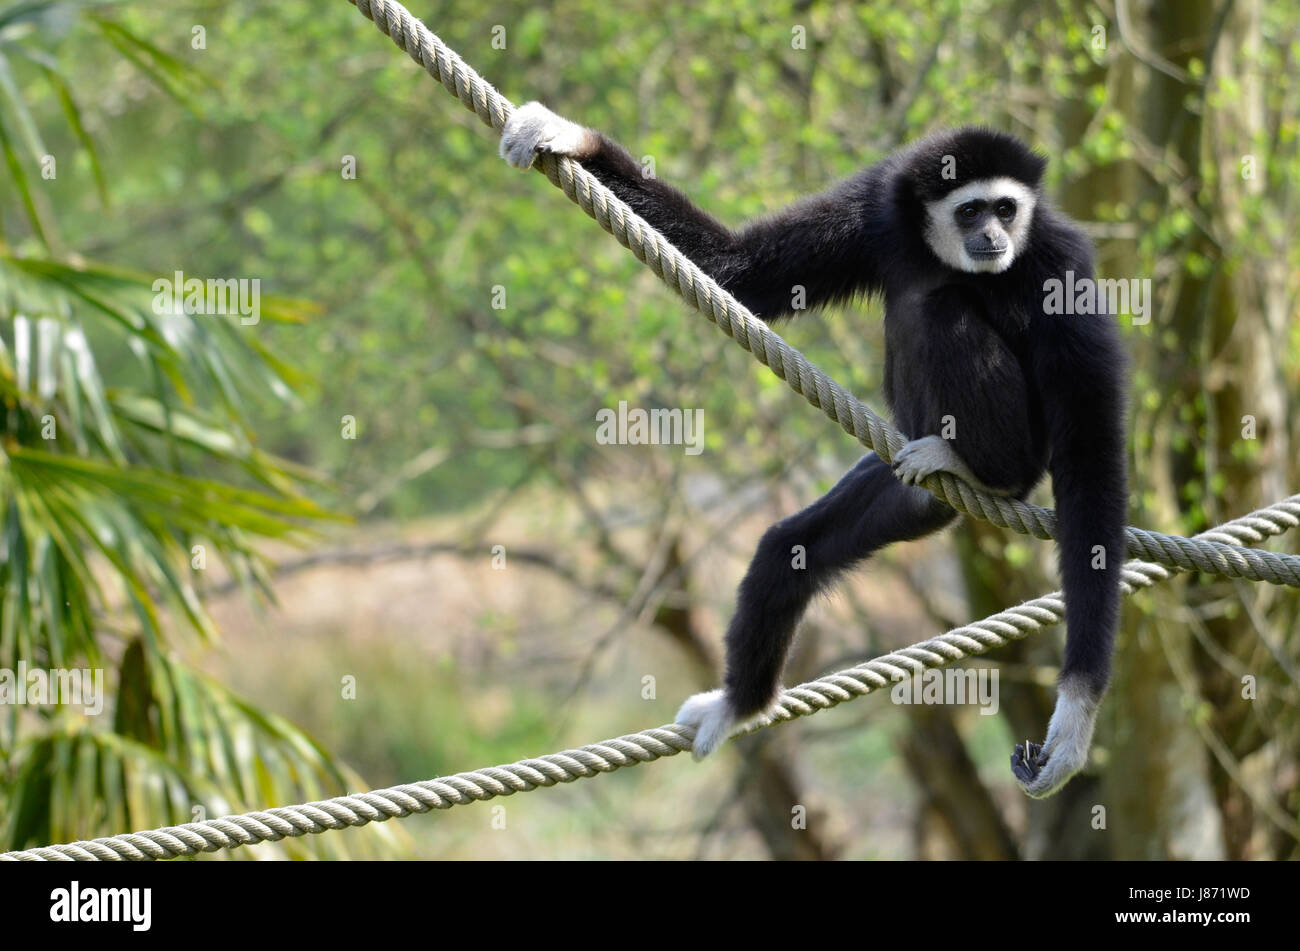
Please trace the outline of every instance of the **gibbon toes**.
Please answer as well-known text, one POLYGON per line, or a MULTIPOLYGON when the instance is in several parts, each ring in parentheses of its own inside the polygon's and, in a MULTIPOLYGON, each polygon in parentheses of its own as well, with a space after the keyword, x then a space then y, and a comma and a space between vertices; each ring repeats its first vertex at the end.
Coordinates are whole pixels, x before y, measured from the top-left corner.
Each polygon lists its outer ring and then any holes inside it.
POLYGON ((1084 685, 1066 680, 1059 686, 1057 702, 1044 743, 1040 745, 1029 742, 1016 746, 1011 758, 1012 772, 1024 792, 1034 798, 1044 798, 1053 794, 1086 765, 1092 738, 1099 699, 1084 685))
POLYGON ((1027 741, 1023 744, 1016 745, 1011 757, 1011 768, 1014 776, 1023 788, 1029 787, 1033 784, 1047 760, 1041 745, 1027 741))
POLYGON ((556 114, 538 102, 529 102, 517 108, 508 120, 502 132, 499 149, 501 157, 515 168, 528 169, 539 152, 550 152, 562 155, 579 155, 587 141, 587 129, 556 114))
POLYGON ((992 487, 979 480, 949 441, 937 435, 928 435, 908 442, 895 457, 892 466, 899 480, 908 486, 919 486, 929 476, 937 472, 947 472, 963 480, 973 487, 994 495, 1011 498, 1016 494, 1014 489, 1007 487, 992 487))
POLYGON ((949 444, 939 436, 932 435, 908 442, 894 458, 893 468, 900 481, 907 485, 918 485, 933 472, 949 470, 954 453, 949 444))
POLYGON ((1087 747, 1081 750, 1070 744, 1059 746, 1049 751, 1046 743, 1042 745, 1027 743, 1023 746, 1017 744, 1011 758, 1012 772, 1023 791, 1032 798, 1041 799, 1051 796, 1067 783, 1087 762, 1087 747))
POLYGON ((710 754, 729 737, 737 721, 723 690, 719 689, 691 696, 680 708, 674 720, 680 725, 695 727, 696 731, 693 747, 693 755, 696 760, 702 759, 710 754))

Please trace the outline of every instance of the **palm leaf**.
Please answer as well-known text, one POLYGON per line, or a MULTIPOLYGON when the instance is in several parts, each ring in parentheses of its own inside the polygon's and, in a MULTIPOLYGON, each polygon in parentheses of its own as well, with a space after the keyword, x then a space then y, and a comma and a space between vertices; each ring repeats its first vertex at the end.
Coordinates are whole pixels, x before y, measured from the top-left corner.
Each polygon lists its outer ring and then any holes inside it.
MULTIPOLYGON (((362 785, 301 730, 254 707, 168 652, 176 631, 216 636, 199 596, 201 572, 190 564, 191 547, 200 540, 247 587, 266 578, 254 546, 259 538, 302 539, 332 515, 302 491, 317 479, 310 471, 258 449, 245 410, 256 399, 292 405, 301 374, 235 320, 180 312, 154 296, 154 275, 42 253, 17 253, 0 239, 0 665, 104 666, 106 630, 128 633, 116 674, 117 701, 112 727, 63 711, 9 709, 0 729, 0 843, 9 849, 191 820, 196 806, 210 815, 332 795, 362 785)), ((34 237, 48 250, 55 231, 29 167, 44 154, 44 142, 24 82, 44 83, 91 164, 101 200, 108 198, 102 167, 67 79, 42 44, 83 21, 189 109, 205 81, 194 69, 105 15, 110 3, 34 0, 0 5, 0 152, 34 237)), ((398 842, 396 829, 369 834, 267 847, 271 853, 297 857, 339 855, 398 842)), ((307 301, 261 295, 259 317, 271 322, 302 322, 316 311, 307 301)))

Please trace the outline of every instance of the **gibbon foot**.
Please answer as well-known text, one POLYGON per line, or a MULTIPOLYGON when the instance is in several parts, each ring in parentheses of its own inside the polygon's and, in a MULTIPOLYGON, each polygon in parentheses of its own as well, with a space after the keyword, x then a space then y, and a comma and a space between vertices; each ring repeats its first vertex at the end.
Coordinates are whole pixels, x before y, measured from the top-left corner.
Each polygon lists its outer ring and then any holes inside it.
POLYGON ((1011 756, 1011 769, 1022 790, 1033 798, 1045 798, 1053 794, 1086 765, 1094 727, 1099 698, 1086 686, 1067 680, 1060 684, 1057 702, 1044 743, 1040 745, 1030 742, 1016 746, 1011 756))
POLYGON ((680 708, 674 720, 680 725, 696 727, 696 733, 693 746, 693 755, 696 760, 702 759, 710 754, 729 737, 738 722, 722 689, 717 689, 692 696, 680 708))

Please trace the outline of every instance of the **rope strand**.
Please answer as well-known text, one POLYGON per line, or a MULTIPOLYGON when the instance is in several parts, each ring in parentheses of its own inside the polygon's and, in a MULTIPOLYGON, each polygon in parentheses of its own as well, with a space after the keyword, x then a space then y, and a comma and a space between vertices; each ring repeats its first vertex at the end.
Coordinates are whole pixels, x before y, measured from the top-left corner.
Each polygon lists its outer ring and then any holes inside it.
MULTIPOLYGON (((673 723, 590 745, 508 764, 380 790, 142 832, 0 854, 0 861, 109 861, 166 859, 378 822, 567 783, 691 750, 695 729, 673 723)), ((867 662, 784 690, 772 708, 736 732, 750 733, 825 710, 923 672, 1006 645, 1064 620, 1064 600, 1058 591, 867 662)), ((1202 533, 1230 544, 1254 544, 1300 525, 1300 494, 1202 533)), ((1124 565, 1122 587, 1126 595, 1169 578, 1175 573, 1158 564, 1133 561, 1124 565)))

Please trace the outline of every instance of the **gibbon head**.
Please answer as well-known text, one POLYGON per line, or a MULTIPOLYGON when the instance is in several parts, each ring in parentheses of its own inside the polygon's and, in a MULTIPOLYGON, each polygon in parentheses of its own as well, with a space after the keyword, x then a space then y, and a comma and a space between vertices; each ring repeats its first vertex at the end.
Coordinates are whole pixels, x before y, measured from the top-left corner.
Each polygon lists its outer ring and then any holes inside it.
POLYGON ((924 139, 910 151, 906 167, 916 196, 924 210, 923 232, 926 244, 941 262, 961 272, 998 274, 1006 271, 1026 248, 1046 160, 1013 135, 985 128, 967 127, 924 139))

